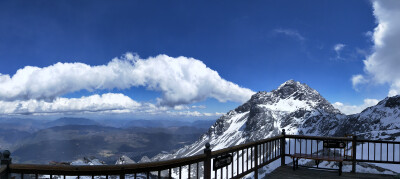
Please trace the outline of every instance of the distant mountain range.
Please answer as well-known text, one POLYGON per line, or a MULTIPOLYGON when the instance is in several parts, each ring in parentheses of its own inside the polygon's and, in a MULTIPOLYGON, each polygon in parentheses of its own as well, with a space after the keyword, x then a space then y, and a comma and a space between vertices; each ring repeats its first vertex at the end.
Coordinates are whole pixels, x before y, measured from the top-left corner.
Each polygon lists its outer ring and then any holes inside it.
POLYGON ((61 118, 49 121, 50 120, 20 119, 17 118, 13 119, 0 119, 0 150, 10 149, 14 162, 25 163, 42 163, 46 164, 52 161, 57 162, 70 162, 76 159, 87 157, 93 157, 113 165, 120 156, 125 155, 130 157, 138 161, 144 156, 153 156, 161 152, 170 152, 183 146, 193 142, 215 122, 210 120, 186 122, 170 120, 166 121, 158 120, 94 120, 83 118, 61 118), (109 125, 107 121, 119 122, 123 123, 123 127, 114 127, 122 124, 109 125))

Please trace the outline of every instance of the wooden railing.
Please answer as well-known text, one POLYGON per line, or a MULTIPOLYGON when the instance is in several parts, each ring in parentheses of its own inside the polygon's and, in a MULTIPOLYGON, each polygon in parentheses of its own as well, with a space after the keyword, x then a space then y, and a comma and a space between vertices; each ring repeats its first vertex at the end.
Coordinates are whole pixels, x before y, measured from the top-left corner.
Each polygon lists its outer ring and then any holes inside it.
POLYGON ((334 152, 328 155, 345 155, 345 161, 351 162, 352 166, 352 172, 356 172, 356 162, 385 163, 400 164, 400 142, 372 140, 358 140, 356 136, 348 137, 327 137, 292 135, 285 135, 284 129, 281 135, 274 137, 231 147, 215 151, 211 151, 209 143, 205 145, 204 154, 171 160, 137 164, 115 165, 77 166, 36 165, 34 164, 11 164, 11 159, 6 151, 1 161, 0 174, 0 178, 8 179, 12 177, 19 178, 39 178, 39 176, 47 175, 49 179, 56 178, 64 178, 67 176, 75 176, 80 179, 83 176, 89 176, 89 178, 138 178, 203 178, 207 179, 216 178, 240 178, 253 172, 254 178, 258 179, 258 169, 259 169, 279 159, 281 166, 286 165, 285 157, 289 157, 295 153, 300 153, 316 155, 321 155, 322 149, 322 144, 324 140, 337 141, 345 142, 347 147, 338 153, 334 152), (214 168, 213 163, 218 157, 227 155, 231 156, 232 162, 220 168, 214 168))

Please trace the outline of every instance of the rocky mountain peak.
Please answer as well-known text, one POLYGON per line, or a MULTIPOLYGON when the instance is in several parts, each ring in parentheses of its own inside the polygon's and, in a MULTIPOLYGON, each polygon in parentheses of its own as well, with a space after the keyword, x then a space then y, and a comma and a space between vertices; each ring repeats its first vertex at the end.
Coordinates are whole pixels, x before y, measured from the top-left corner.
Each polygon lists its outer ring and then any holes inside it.
POLYGON ((296 99, 304 100, 308 96, 312 98, 319 98, 320 96, 320 94, 315 90, 311 88, 306 84, 303 83, 303 84, 297 81, 292 80, 288 80, 279 86, 278 89, 273 91, 273 93, 277 96, 282 99, 285 99, 293 96, 296 99))
POLYGON ((399 108, 400 106, 400 95, 398 95, 396 96, 390 97, 386 99, 385 106, 386 107, 393 108, 397 108, 395 107, 399 108))
POLYGON ((282 84, 275 90, 268 92, 262 91, 255 94, 251 97, 251 99, 242 105, 235 109, 236 112, 243 112, 248 111, 258 105, 261 105, 268 108, 278 110, 288 110, 293 112, 300 108, 308 110, 317 109, 322 109, 329 112, 334 113, 341 113, 336 109, 324 98, 315 90, 311 88, 306 84, 293 80, 288 80, 282 84))

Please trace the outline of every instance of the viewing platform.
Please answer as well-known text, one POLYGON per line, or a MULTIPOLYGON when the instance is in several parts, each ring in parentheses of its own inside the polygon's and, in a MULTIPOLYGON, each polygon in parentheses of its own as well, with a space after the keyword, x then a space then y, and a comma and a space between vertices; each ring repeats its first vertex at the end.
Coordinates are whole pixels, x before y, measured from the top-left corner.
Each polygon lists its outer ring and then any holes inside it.
POLYGON ((204 153, 188 157, 147 163, 116 165, 93 165, 89 166, 57 165, 17 164, 12 163, 12 154, 6 150, 0 154, 1 161, 0 174, 1 179, 47 178, 51 179, 56 178, 98 178, 117 178, 121 179, 130 178, 155 178, 159 179, 170 178, 202 178, 206 179, 241 178, 250 175, 256 179, 261 175, 265 178, 376 178, 395 178, 400 176, 394 172, 390 175, 360 173, 356 171, 358 165, 383 164, 391 164, 400 166, 400 142, 359 139, 355 136, 339 137, 329 137, 294 135, 286 135, 283 129, 282 134, 274 137, 213 151, 208 142, 205 146, 204 153), (276 169, 266 175, 265 166, 269 166, 276 169), (304 165, 309 166, 320 168, 305 168, 304 165), (342 172, 343 165, 347 169, 342 172), (329 167, 323 168, 329 164, 329 167))
POLYGON ((299 167, 299 169, 295 171, 292 170, 292 166, 281 166, 265 176, 264 178, 273 179, 361 179, 359 178, 366 179, 392 179, 397 177, 390 175, 378 174, 362 173, 343 172, 341 176, 338 176, 336 171, 334 171, 323 169, 319 169, 303 167, 299 167))

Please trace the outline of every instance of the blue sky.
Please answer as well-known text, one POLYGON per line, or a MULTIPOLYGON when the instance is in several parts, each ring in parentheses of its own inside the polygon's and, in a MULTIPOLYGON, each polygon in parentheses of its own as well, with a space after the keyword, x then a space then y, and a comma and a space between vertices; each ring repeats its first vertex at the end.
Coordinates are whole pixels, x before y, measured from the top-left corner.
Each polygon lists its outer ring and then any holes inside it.
POLYGON ((14 107, 0 107, 3 116, 25 115, 34 117, 45 115, 97 115, 105 111, 108 115, 133 116, 144 118, 156 118, 160 116, 192 118, 215 118, 240 104, 253 93, 259 91, 271 91, 287 80, 292 79, 308 84, 343 111, 354 111, 373 104, 389 95, 395 95, 400 87, 400 78, 396 71, 396 54, 381 60, 375 57, 393 51, 399 43, 394 42, 400 35, 393 32, 397 29, 396 20, 385 14, 398 14, 399 7, 396 1, 381 2, 364 0, 356 1, 339 0, 335 1, 291 1, 285 0, 273 1, 99 1, 0 1, 0 88, 7 92, 0 93, 0 104, 14 107), (121 78, 112 78, 106 74, 97 76, 103 70, 102 66, 112 71, 127 66, 137 71, 121 78), (188 79, 184 77, 168 78, 164 75, 176 74, 175 66, 180 69, 201 69, 188 79), (211 76, 204 76, 201 83, 194 85, 189 83, 197 80, 197 75, 210 72, 218 73, 211 76), (92 70, 81 77, 71 75, 71 69, 92 70), (63 103, 87 107, 83 109, 59 107, 63 103), (380 68, 387 69, 393 78, 381 74, 380 68), (98 83, 87 85, 85 79, 97 79, 98 83), (105 103, 106 99, 127 102, 123 104, 117 102, 105 103), (151 78, 143 75, 159 74, 160 78, 151 78), (13 78, 19 69, 23 78, 13 78), (181 88, 187 84, 190 89, 184 92, 181 88), (95 102, 103 104, 99 106, 86 104, 95 102), (31 86, 32 82, 44 84, 31 86), (117 67, 110 65, 113 59, 117 67), (386 45, 379 45, 380 39, 386 45), (379 24, 387 24, 379 29, 379 24), (144 64, 139 68, 138 61, 144 64), (59 100, 56 106, 54 100, 59 100), (163 73, 153 72, 159 70, 163 73))

